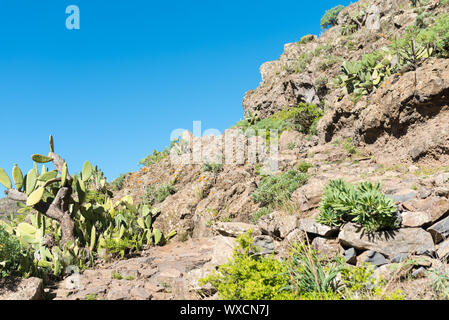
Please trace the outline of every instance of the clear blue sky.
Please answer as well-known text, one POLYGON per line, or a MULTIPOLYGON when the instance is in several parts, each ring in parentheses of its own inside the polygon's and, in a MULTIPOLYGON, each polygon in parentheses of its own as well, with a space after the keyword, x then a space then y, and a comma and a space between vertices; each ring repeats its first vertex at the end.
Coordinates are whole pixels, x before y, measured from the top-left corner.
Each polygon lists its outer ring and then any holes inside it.
POLYGON ((0 115, 2 136, 0 140, 0 166, 10 173, 14 163, 18 163, 25 174, 32 166, 30 155, 34 153, 48 154, 48 136, 53 133, 57 150, 67 161, 72 172, 80 170, 85 159, 99 166, 111 181, 121 173, 138 170, 137 163, 154 149, 161 149, 168 145, 171 131, 177 128, 192 129, 192 121, 202 120, 203 129, 214 128, 223 131, 244 116, 241 102, 246 91, 257 87, 260 81, 259 68, 263 62, 279 59, 285 43, 298 41, 303 34, 320 34, 320 18, 326 10, 339 4, 348 5, 349 1, 332 0, 296 1, 287 0, 163 1, 48 0, 44 1, 18 0, 0 2, 0 115), (81 30, 67 30, 65 24, 67 16, 65 10, 68 5, 76 5, 80 8, 81 30))

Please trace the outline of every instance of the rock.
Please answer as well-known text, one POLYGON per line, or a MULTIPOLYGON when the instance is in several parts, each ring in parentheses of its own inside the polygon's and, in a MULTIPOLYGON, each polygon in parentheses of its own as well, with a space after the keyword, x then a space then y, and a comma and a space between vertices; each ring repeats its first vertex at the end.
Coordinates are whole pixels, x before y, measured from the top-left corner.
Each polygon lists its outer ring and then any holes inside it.
POLYGON ((445 260, 447 257, 449 253, 449 239, 446 240, 439 244, 438 248, 436 251, 437 254, 440 259, 445 260))
POLYGON ((430 224, 432 222, 432 218, 428 212, 414 212, 406 211, 401 214, 402 221, 402 225, 405 227, 419 227, 430 224))
POLYGON ((276 211, 259 219, 257 226, 258 226, 262 233, 268 235, 283 239, 287 237, 291 232, 297 228, 298 217, 295 215, 286 214, 276 211))
POLYGON ((357 256, 356 251, 354 248, 350 248, 346 250, 345 249, 344 255, 345 261, 347 264, 356 265, 357 263, 357 256))
POLYGON ((388 197, 392 199, 396 202, 402 203, 400 202, 405 202, 414 198, 417 196, 417 192, 413 190, 409 189, 399 189, 401 190, 396 190, 395 192, 391 194, 387 194, 387 198, 388 197))
POLYGON ((402 205, 406 210, 416 212, 427 212, 431 218, 431 222, 435 222, 440 219, 446 217, 449 213, 449 200, 445 198, 439 197, 431 197, 424 199, 415 199, 404 202, 402 205))
POLYGON ((319 237, 316 237, 312 242, 312 248, 316 251, 317 251, 320 256, 323 256, 327 258, 334 258, 338 256, 340 252, 340 247, 337 240, 331 240, 319 237))
POLYGON ((419 198, 421 199, 425 199, 429 197, 432 193, 433 192, 429 189, 425 187, 421 187, 419 191, 419 198))
POLYGON ((371 250, 367 251, 366 251, 359 256, 358 260, 362 266, 363 264, 364 263, 368 263, 373 265, 377 267, 387 264, 388 262, 384 256, 380 253, 371 250))
POLYGON ((395 255, 391 260, 392 263, 400 263, 404 261, 409 257, 409 253, 399 253, 395 255))
POLYGON ((145 300, 151 300, 152 295, 145 290, 144 288, 140 287, 136 287, 132 289, 131 288, 130 294, 134 297, 145 300))
POLYGON ((261 230, 256 226, 252 224, 250 224, 239 222, 219 222, 213 225, 213 229, 222 235, 232 237, 236 237, 247 232, 251 229, 253 231, 253 235, 258 236, 256 235, 261 235, 261 230))
POLYGON ((301 187, 294 192, 291 197, 292 201, 296 203, 299 207, 301 211, 307 211, 312 209, 317 208, 321 200, 323 192, 323 189, 326 184, 326 182, 322 180, 315 178, 311 178, 307 184, 301 187))
POLYGON ((43 285, 43 280, 39 278, 30 278, 26 279, 16 278, 7 278, 5 279, 0 279, 0 300, 44 300, 45 296, 43 285))
POLYGON ((376 5, 371 5, 367 10, 367 18, 365 23, 366 27, 368 30, 379 31, 381 27, 380 19, 381 17, 380 12, 380 8, 376 5))
POLYGON ((107 300, 130 300, 130 289, 127 287, 114 287, 108 291, 107 296, 106 295, 107 300))
POLYGON ((426 275, 426 268, 422 267, 419 268, 413 272, 412 272, 411 276, 414 278, 424 278, 426 275))
POLYGON ((301 230, 297 229, 295 229, 286 237, 285 241, 291 245, 293 245, 296 243, 301 243, 306 241, 307 239, 307 233, 301 230))
POLYGON ((279 148, 281 151, 290 150, 297 148, 302 144, 305 138, 304 134, 301 133, 297 131, 283 131, 279 138, 279 148))
POLYGON ((440 173, 442 174, 438 174, 434 179, 434 182, 436 186, 442 186, 447 185, 447 184, 449 181, 449 173, 440 173))
POLYGON ((389 281, 395 274, 396 268, 397 270, 397 265, 395 264, 385 264, 378 267, 374 270, 373 277, 378 280, 389 281))
POLYGON ((437 244, 441 242, 449 237, 449 217, 448 217, 436 223, 426 230, 432 235, 435 244, 437 244))
POLYGON ((255 237, 252 246, 252 250, 253 254, 258 255, 267 255, 274 254, 275 252, 275 245, 273 240, 270 236, 263 235, 255 237))
POLYGON ((369 234, 365 232, 359 227, 352 223, 348 223, 342 228, 338 237, 342 245, 352 247, 361 250, 372 250, 380 253, 384 255, 388 258, 392 258, 399 253, 414 253, 419 251, 434 250, 434 245, 431 234, 419 228, 407 228, 386 232, 387 231, 371 233, 369 234))
POLYGON ((303 231, 312 234, 320 236, 326 238, 330 238, 334 237, 338 234, 339 230, 338 228, 334 228, 324 225, 321 224, 315 221, 315 219, 311 218, 306 218, 298 220, 298 228, 303 231))
POLYGON ((435 194, 436 196, 445 197, 445 198, 449 197, 449 187, 438 187, 434 189, 435 194))

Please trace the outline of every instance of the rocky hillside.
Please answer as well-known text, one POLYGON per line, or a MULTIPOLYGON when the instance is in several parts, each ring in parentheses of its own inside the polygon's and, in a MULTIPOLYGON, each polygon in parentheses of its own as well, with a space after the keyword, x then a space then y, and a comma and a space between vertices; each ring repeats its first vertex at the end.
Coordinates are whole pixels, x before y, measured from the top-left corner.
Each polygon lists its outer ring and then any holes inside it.
POLYGON ((197 281, 227 261, 236 245, 236 237, 252 229, 255 243, 266 254, 275 254, 276 259, 288 258, 293 244, 307 241, 325 261, 341 255, 346 266, 363 266, 365 262, 375 267, 374 276, 387 281, 377 298, 400 291, 403 299, 446 298, 449 291, 447 258, 449 254, 449 152, 449 33, 448 0, 361 0, 337 12, 335 17, 321 22, 331 26, 320 36, 305 36, 296 43, 286 44, 280 59, 261 65, 262 82, 257 89, 248 91, 243 100, 245 119, 219 136, 194 137, 191 132, 184 132, 179 140, 164 151, 152 154, 143 161, 144 167, 115 181, 114 199, 132 196, 134 203, 146 203, 159 213, 154 225, 166 235, 175 230, 177 234, 165 247, 152 247, 127 260, 98 262, 95 269, 85 271, 79 278, 70 277, 45 290, 56 299, 85 299, 89 297, 109 299, 218 299, 220 291, 211 284, 201 285, 197 281), (263 130, 278 130, 268 136, 263 130))
POLYGON ((15 201, 10 200, 6 198, 2 198, 4 199, 0 199, 0 218, 8 216, 12 213, 16 213, 16 212, 18 209, 18 207, 15 201))

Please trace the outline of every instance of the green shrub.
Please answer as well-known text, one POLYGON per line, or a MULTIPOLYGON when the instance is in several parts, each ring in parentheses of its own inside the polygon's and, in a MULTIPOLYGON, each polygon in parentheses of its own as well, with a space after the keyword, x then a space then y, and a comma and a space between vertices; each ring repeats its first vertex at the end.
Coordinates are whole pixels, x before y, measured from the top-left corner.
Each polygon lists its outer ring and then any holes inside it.
POLYGON ((223 169, 223 164, 215 163, 204 163, 202 169, 203 172, 211 172, 215 174, 216 174, 220 173, 223 169))
POLYGON ((301 186, 307 183, 308 175, 295 170, 291 170, 278 176, 272 176, 264 177, 257 189, 253 192, 252 196, 255 201, 263 206, 277 207, 281 206, 290 200, 291 194, 301 186))
POLYGON ((443 299, 448 300, 449 298, 449 277, 448 273, 437 269, 432 269, 427 272, 431 281, 431 286, 434 291, 439 299, 443 299))
POLYGON ((348 221, 361 225, 366 231, 370 232, 388 229, 398 228, 397 210, 392 199, 385 196, 380 190, 380 184, 374 185, 369 182, 364 182, 354 186, 342 180, 333 180, 324 188, 322 200, 319 206, 319 214, 317 221, 323 224, 336 227, 341 226, 343 222, 348 221))
POLYGON ((161 152, 157 151, 158 150, 153 150, 153 153, 149 155, 140 161, 139 164, 144 166, 146 167, 159 162, 169 156, 169 151, 167 147, 166 149, 161 152))
POLYGON ((111 190, 118 191, 122 190, 126 181, 127 173, 123 174, 122 174, 117 178, 110 183, 111 190))
MULTIPOLYGON (((291 291, 296 292, 298 296, 301 296, 309 294, 324 294, 325 296, 329 294, 334 297, 338 297, 329 293, 336 293, 339 288, 339 284, 337 280, 337 276, 344 269, 344 263, 341 258, 333 260, 332 262, 326 261, 319 257, 316 251, 312 249, 310 245, 298 244, 292 251, 288 266, 289 272, 291 279, 291 283, 288 287, 291 291)), ((312 297, 306 296, 308 300, 312 297)))
POLYGON ((297 168, 300 172, 305 173, 307 173, 309 169, 313 167, 313 164, 311 164, 305 161, 301 161, 298 165, 297 168))
POLYGON ((346 300, 368 300, 372 299, 395 300, 404 300, 405 298, 403 292, 399 289, 388 294, 384 292, 387 282, 382 278, 374 276, 374 266, 370 264, 363 264, 365 265, 355 267, 347 266, 341 271, 341 282, 342 288, 341 293, 341 297, 346 300))
POLYGON ((153 150, 153 153, 149 155, 145 158, 140 161, 138 165, 142 165, 146 167, 159 162, 169 156, 172 149, 174 148, 178 149, 182 149, 185 142, 179 138, 172 141, 171 140, 170 146, 165 148, 164 150, 160 152, 156 150, 153 150))
POLYGON ((273 115, 271 118, 276 121, 281 121, 285 122, 287 128, 299 131, 305 134, 316 134, 316 126, 318 122, 324 114, 323 110, 315 104, 305 103, 301 103, 297 106, 299 107, 282 110, 273 115))
POLYGON ((279 134, 274 138, 278 138, 283 131, 290 130, 296 130, 308 134, 317 134, 316 127, 318 122, 324 114, 323 110, 319 107, 313 104, 305 103, 301 103, 296 107, 282 110, 267 118, 261 120, 256 117, 240 121, 232 127, 242 129, 244 134, 249 135, 263 136, 268 146, 271 140, 271 131, 277 132, 279 134))
POLYGON ((0 225, 0 278, 9 276, 10 275, 22 275, 28 271, 30 262, 30 257, 17 238, 11 235, 6 231, 4 227, 0 225))
POLYGON ((145 190, 144 196, 143 197, 143 201, 147 204, 152 205, 160 203, 164 201, 165 201, 165 199, 171 195, 175 194, 176 191, 173 183, 167 183, 169 184, 164 184, 157 188, 157 189, 153 186, 148 186, 145 190))
POLYGON ((254 214, 252 218, 252 222, 255 223, 257 223, 260 218, 271 213, 271 210, 269 208, 263 207, 265 208, 262 208, 255 213, 254 214))
POLYGON ((340 12, 344 9, 344 5, 339 5, 327 11, 321 19, 320 24, 322 29, 324 29, 337 25, 337 18, 340 12))
POLYGON ((353 155, 357 153, 357 151, 353 143, 352 138, 347 138, 343 143, 342 148, 349 154, 353 155))
POLYGON ((367 95, 380 86, 386 78, 390 76, 397 68, 397 65, 392 65, 393 56, 385 51, 375 51, 375 52, 363 55, 361 59, 357 61, 345 61, 342 65, 342 74, 338 75, 334 82, 334 84, 342 88, 342 94, 346 95, 353 93, 357 96, 367 95))
POLYGON ((209 283, 218 290, 219 298, 225 300, 291 300, 295 298, 294 294, 288 291, 283 290, 288 284, 287 269, 285 264, 277 260, 273 257, 253 257, 251 253, 251 245, 253 241, 252 233, 241 235, 236 239, 238 244, 234 251, 232 259, 225 264, 218 267, 218 271, 215 271, 205 278, 201 279, 198 284, 202 285, 209 283))
POLYGON ((308 35, 306 35, 301 38, 300 41, 301 44, 305 44, 310 42, 314 40, 315 38, 315 36, 310 34, 308 35))

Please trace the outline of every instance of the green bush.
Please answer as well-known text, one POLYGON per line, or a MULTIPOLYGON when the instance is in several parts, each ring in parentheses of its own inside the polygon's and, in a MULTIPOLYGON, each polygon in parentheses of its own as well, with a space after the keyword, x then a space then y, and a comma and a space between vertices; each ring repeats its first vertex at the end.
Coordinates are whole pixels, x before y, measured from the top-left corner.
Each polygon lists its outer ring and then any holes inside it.
POLYGON ((290 200, 291 194, 301 186, 307 183, 308 175, 295 170, 291 170, 278 176, 272 176, 264 177, 257 189, 253 192, 252 196, 255 201, 263 206, 277 207, 281 206, 290 200))
POLYGON ((10 275, 23 275, 28 272, 32 261, 28 253, 22 246, 19 240, 15 237, 11 235, 6 231, 4 227, 0 225, 0 278, 9 276, 10 275))
POLYGON ((139 164, 144 166, 146 167, 159 162, 169 156, 169 150, 167 147, 166 149, 160 152, 156 150, 153 150, 153 153, 149 155, 140 161, 139 164))
POLYGON ((117 178, 110 183, 111 190, 118 191, 122 190, 126 181, 127 173, 123 174, 122 174, 117 178))
POLYGON ((306 35, 301 38, 300 41, 301 44, 305 44, 310 42, 314 40, 315 38, 315 36, 310 34, 308 35, 306 35))
POLYGON ((151 205, 157 204, 162 202, 168 197, 171 195, 175 194, 176 191, 172 182, 167 184, 164 184, 157 188, 157 190, 154 186, 150 186, 145 189, 145 192, 143 198, 144 203, 151 205))
POLYGON ((316 126, 318 122, 324 114, 323 110, 315 104, 305 103, 301 103, 297 106, 299 107, 282 110, 273 115, 271 118, 276 121, 285 121, 287 128, 299 131, 305 134, 316 134, 316 126))
POLYGON ((297 107, 281 110, 268 118, 260 119, 255 116, 253 116, 239 122, 232 127, 242 130, 243 134, 250 135, 263 136, 268 146, 271 140, 271 131, 277 132, 276 139, 283 131, 290 130, 296 130, 306 134, 317 135, 316 127, 318 122, 324 114, 323 110, 319 107, 313 104, 305 103, 300 103, 297 107))
POLYGON ((277 260, 273 257, 264 257, 254 258, 251 253, 251 245, 253 241, 252 233, 241 235, 237 238, 238 246, 234 249, 233 258, 224 265, 219 266, 218 271, 215 271, 205 278, 201 279, 198 284, 202 285, 209 283, 218 290, 219 298, 225 300, 291 300, 295 298, 294 294, 288 291, 283 290, 288 284, 287 269, 285 264, 277 260))
POLYGON ((306 174, 307 173, 309 169, 313 167, 313 164, 303 161, 302 161, 298 164, 297 168, 299 171, 306 174))
POLYGON ((353 222, 362 226, 366 231, 370 232, 388 229, 394 229, 398 227, 397 209, 394 204, 393 200, 381 193, 379 183, 375 185, 369 182, 364 182, 354 186, 342 180, 333 180, 324 188, 322 200, 319 206, 319 214, 317 221, 323 224, 337 227, 342 225, 346 221, 353 222))
MULTIPOLYGON (((339 284, 337 280, 337 276, 344 269, 344 263, 342 259, 336 259, 332 262, 326 261, 319 257, 316 251, 312 249, 310 245, 298 244, 291 253, 288 266, 289 272, 291 279, 291 283, 288 288, 299 296, 301 296, 313 293, 324 294, 336 293, 339 288, 339 284)), ((310 299, 310 295, 306 298, 310 299)))
POLYGON ((255 213, 254 214, 252 218, 252 222, 255 223, 257 223, 260 218, 271 213, 271 210, 269 208, 263 207, 265 208, 262 208, 255 213))
POLYGON ((321 19, 320 24, 322 29, 324 29, 337 25, 337 18, 339 13, 344 9, 344 5, 339 5, 327 11, 321 19))
POLYGON ((380 86, 386 78, 390 76, 396 70, 397 66, 392 64, 393 59, 392 55, 383 50, 363 55, 361 59, 357 61, 347 61, 343 62, 341 70, 342 74, 338 75, 333 83, 342 88, 342 94, 346 95, 353 93, 357 96, 367 95, 380 86))
POLYGON ((203 172, 211 172, 215 174, 216 174, 220 173, 223 169, 223 164, 215 163, 204 163, 202 169, 203 172))
POLYGON ((138 165, 142 165, 146 167, 159 162, 169 156, 172 149, 176 147, 177 148, 182 148, 185 141, 183 141, 179 138, 172 141, 171 140, 170 146, 165 148, 164 150, 160 152, 156 150, 153 150, 153 153, 149 155, 145 158, 140 161, 138 165))

